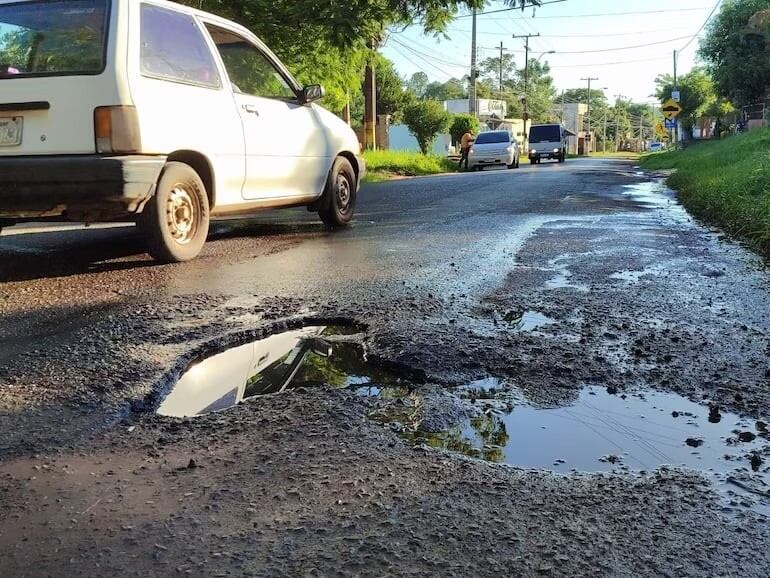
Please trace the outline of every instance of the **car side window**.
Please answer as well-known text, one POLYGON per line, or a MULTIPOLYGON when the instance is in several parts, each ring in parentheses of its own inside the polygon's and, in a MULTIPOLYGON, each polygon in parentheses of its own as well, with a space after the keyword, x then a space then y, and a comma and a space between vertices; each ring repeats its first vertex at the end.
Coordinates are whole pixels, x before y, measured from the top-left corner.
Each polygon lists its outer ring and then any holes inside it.
POLYGON ((168 80, 214 88, 221 88, 221 79, 213 56, 206 42, 204 35, 193 17, 187 14, 143 3, 141 10, 141 70, 144 75, 168 80))
POLYGON ((284 77, 259 49, 247 40, 232 32, 210 25, 206 25, 216 45, 230 79, 234 92, 260 97, 283 100, 296 100, 296 94, 284 77))

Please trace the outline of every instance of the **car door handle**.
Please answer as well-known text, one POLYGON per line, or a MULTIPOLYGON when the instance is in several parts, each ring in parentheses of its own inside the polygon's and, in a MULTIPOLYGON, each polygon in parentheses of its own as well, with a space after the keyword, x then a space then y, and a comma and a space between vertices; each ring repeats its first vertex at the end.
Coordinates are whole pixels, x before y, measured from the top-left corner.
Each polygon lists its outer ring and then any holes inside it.
POLYGON ((248 113, 253 114, 259 116, 259 112, 258 108, 254 105, 250 104, 244 104, 243 106, 242 104, 242 109, 248 113))

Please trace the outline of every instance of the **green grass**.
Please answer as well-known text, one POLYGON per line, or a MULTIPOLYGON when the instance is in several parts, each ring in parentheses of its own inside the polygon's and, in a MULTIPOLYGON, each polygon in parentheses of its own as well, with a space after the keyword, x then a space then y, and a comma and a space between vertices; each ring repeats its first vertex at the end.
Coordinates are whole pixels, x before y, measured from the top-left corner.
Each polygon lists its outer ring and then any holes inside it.
POLYGON ((404 151, 397 151, 379 150, 377 151, 365 151, 363 155, 367 165, 367 174, 364 182, 378 182, 396 176, 412 176, 429 175, 457 171, 456 163, 444 157, 433 155, 426 156, 419 153, 404 151))
POLYGON ((690 212, 701 218, 722 228, 731 235, 746 241, 767 257, 770 257, 770 127, 726 139, 695 144, 684 150, 650 154, 642 157, 641 167, 652 170, 676 169, 668 179, 669 185, 678 191, 680 199, 690 212))

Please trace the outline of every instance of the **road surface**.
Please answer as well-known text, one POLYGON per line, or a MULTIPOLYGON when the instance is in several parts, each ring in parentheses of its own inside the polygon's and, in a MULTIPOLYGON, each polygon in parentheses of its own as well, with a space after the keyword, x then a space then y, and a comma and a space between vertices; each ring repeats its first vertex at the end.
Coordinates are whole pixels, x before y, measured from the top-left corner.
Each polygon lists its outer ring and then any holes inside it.
MULTIPOLYGON (((297 210, 267 213, 254 219, 216 224, 201 258, 188 264, 157 266, 145 254, 132 226, 62 231, 57 226, 7 229, 0 239, 0 503, 6 512, 0 523, 0 575, 226 573, 266 575, 480 575, 551 574, 766 576, 770 563, 770 536, 761 495, 723 491, 697 471, 632 467, 604 475, 521 470, 418 445, 367 417, 374 402, 339 391, 304 389, 266 398, 193 421, 153 416, 157 402, 193 354, 282 328, 287 318, 340 319, 365 327, 370 355, 411 381, 442 390, 491 377, 517 390, 531 407, 570 407, 590 385, 618 393, 663 392, 755 422, 766 418, 770 404, 770 276, 760 258, 693 221, 654 175, 644 175, 629 161, 588 159, 495 171, 404 180, 364 186, 353 228, 327 233, 312 214, 297 210), (521 331, 521 316, 545 320, 535 331, 521 331)), ((437 394, 419 401, 422 422, 442 421, 452 428, 453 404, 437 394)), ((769 460, 766 446, 757 451, 760 475, 769 460)), ((520 442, 538 449, 535 433, 520 442)))

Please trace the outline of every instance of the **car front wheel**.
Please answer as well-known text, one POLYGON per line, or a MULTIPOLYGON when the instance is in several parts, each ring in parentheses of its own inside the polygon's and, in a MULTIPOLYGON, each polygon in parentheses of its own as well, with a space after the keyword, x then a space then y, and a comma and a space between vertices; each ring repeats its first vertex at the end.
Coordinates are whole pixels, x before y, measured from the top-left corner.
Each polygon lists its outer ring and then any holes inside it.
POLYGON ((148 202, 137 223, 148 245, 148 252, 155 260, 165 263, 182 262, 194 259, 200 252, 207 238, 209 226, 209 203, 205 186, 197 172, 187 164, 179 162, 168 162, 161 174, 155 194, 148 202))
POLYGON ((326 187, 323 194, 319 216, 327 227, 336 228, 347 226, 353 218, 357 194, 357 181, 355 173, 350 163, 346 158, 339 157, 335 161, 327 179, 326 187))

